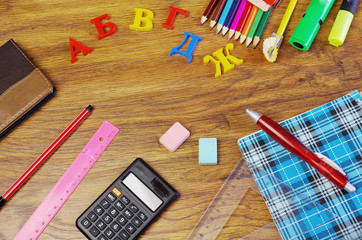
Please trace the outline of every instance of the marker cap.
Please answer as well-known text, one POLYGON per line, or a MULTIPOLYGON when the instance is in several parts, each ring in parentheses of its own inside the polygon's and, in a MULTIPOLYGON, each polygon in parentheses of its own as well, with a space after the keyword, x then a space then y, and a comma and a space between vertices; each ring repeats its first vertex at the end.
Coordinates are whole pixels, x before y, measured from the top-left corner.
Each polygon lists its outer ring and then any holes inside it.
POLYGON ((336 47, 337 47, 343 44, 349 29, 354 16, 351 12, 344 10, 340 10, 337 15, 336 19, 334 23, 328 38, 330 44, 336 47))

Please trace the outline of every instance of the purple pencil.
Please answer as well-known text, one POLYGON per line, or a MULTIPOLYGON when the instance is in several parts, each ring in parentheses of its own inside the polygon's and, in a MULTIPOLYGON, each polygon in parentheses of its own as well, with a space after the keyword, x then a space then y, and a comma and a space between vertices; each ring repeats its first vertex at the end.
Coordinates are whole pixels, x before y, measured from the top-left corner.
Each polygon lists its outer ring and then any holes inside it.
POLYGON ((247 4, 247 0, 242 0, 240 4, 236 14, 230 28, 229 32, 229 36, 228 40, 230 40, 234 34, 240 20, 247 4))

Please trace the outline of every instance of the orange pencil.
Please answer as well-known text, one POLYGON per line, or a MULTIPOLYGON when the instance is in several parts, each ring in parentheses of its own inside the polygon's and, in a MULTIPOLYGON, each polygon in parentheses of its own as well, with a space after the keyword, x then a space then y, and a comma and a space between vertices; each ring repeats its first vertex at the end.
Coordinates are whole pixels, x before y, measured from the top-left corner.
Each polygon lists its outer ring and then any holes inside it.
POLYGON ((242 31, 240 38, 240 43, 243 43, 245 40, 249 31, 256 16, 258 9, 254 4, 251 10, 246 23, 242 31))

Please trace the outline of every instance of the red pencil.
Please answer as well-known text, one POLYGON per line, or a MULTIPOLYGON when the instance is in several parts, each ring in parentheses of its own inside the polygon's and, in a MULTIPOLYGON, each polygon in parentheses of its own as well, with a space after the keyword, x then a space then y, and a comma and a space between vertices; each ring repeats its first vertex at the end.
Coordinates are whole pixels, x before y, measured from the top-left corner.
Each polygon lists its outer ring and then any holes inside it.
POLYGON ((212 13, 216 5, 219 0, 211 0, 204 13, 202 17, 201 18, 201 23, 200 23, 201 25, 205 23, 208 19, 212 13))
POLYGON ((43 153, 35 160, 32 164, 13 184, 0 198, 0 207, 7 201, 11 198, 11 197, 30 177, 51 155, 71 134, 90 114, 93 109, 94 108, 90 105, 82 111, 65 130, 61 133, 43 153))
POLYGON ((244 11, 241 18, 235 31, 235 40, 236 40, 240 37, 241 33, 242 30, 248 18, 248 17, 253 5, 248 1, 244 11))

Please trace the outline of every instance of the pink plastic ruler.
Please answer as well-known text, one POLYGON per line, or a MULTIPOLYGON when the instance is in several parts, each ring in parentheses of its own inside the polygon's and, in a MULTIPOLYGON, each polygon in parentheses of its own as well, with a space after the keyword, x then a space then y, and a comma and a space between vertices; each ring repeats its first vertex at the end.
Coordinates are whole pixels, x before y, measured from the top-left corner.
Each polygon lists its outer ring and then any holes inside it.
POLYGON ((15 237, 14 240, 33 240, 37 239, 57 213, 83 179, 106 149, 120 130, 114 126, 110 122, 105 121, 93 136, 81 152, 42 202, 15 237))

